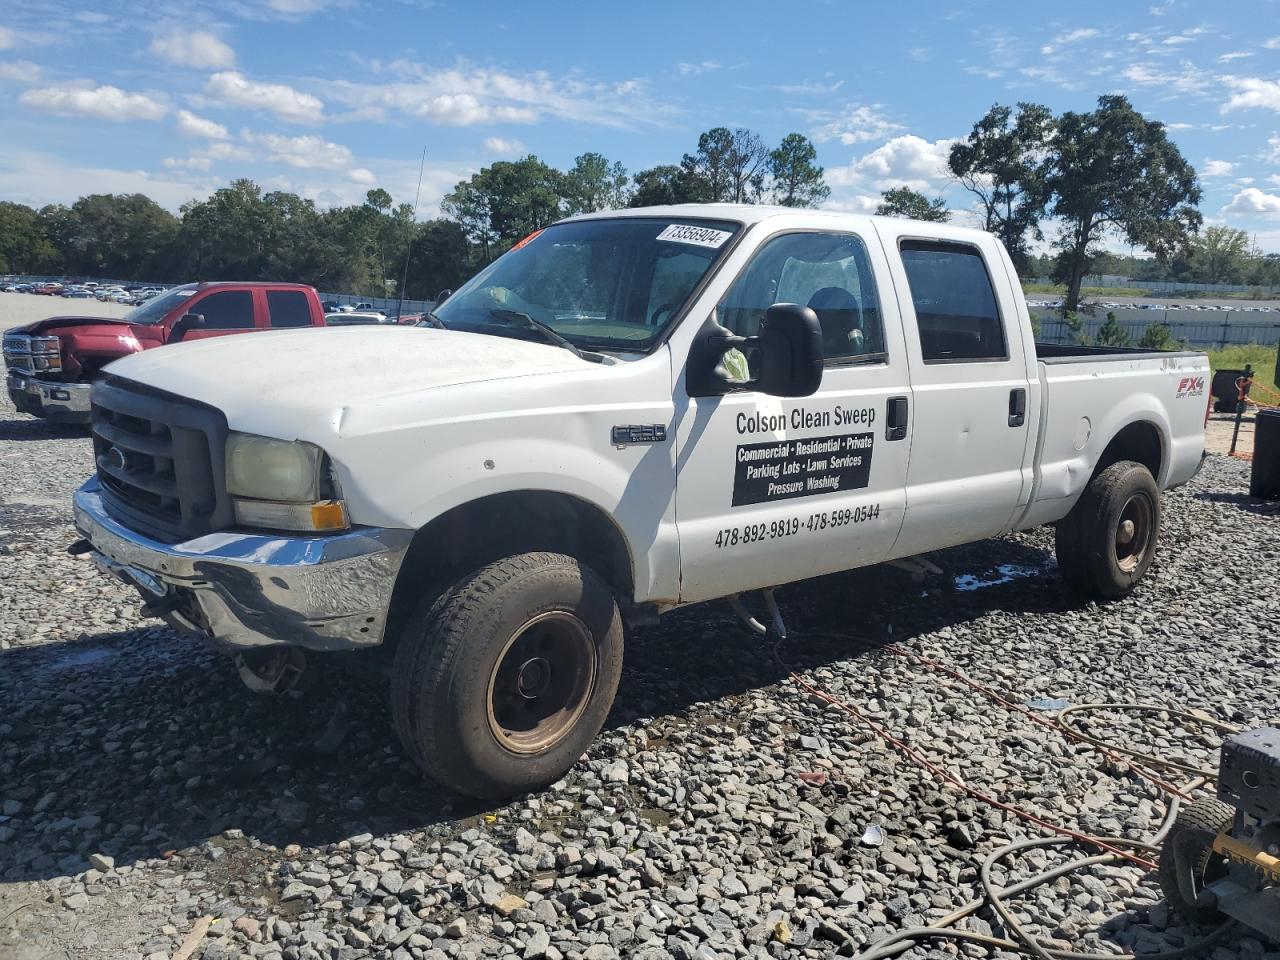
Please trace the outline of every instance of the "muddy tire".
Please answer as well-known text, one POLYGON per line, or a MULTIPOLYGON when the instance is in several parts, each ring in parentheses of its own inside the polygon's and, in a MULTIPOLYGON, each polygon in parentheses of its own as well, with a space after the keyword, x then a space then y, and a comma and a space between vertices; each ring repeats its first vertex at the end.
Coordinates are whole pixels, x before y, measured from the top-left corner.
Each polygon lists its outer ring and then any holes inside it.
POLYGON ((1174 852, 1181 846, 1194 880, 1194 892, 1198 892, 1205 885, 1225 873, 1225 860, 1212 852, 1213 837, 1232 824, 1235 812, 1231 806, 1214 798, 1203 798, 1182 809, 1165 840, 1161 853, 1158 876, 1162 893, 1172 909, 1180 916, 1192 922, 1209 924, 1224 921, 1224 916, 1215 909, 1200 906, 1185 896, 1178 879, 1177 859, 1174 852))
POLYGON ((1077 592, 1091 597, 1113 599, 1127 595, 1146 573, 1154 557, 1158 536, 1160 516, 1160 499, 1158 486, 1147 467, 1132 461, 1121 461, 1110 465, 1094 476, 1072 511, 1058 523, 1056 533, 1056 556, 1063 579, 1077 592))
POLYGON ((621 673, 623 642, 621 619, 610 589, 594 571, 570 557, 551 553, 528 553, 499 560, 460 580, 435 601, 425 600, 406 625, 397 645, 392 686, 392 707, 396 730, 407 751, 428 775, 461 794, 484 799, 505 798, 538 789, 558 780, 584 753, 601 728, 614 698, 621 673))

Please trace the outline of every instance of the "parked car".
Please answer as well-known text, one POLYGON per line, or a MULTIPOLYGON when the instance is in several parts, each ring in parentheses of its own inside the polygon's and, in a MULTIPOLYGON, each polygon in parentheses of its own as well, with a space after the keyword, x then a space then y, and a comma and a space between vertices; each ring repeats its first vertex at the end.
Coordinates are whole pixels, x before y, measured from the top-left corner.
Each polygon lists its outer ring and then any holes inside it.
POLYGON ((50 295, 48 296, 58 295, 62 289, 62 284, 55 282, 46 282, 38 285, 34 288, 33 292, 40 295, 50 295))
POLYGON ((325 326, 377 325, 383 322, 377 316, 365 313, 347 312, 334 312, 325 314, 325 326))
POLYGON ((62 290, 61 296, 68 299, 94 299, 94 295, 92 291, 84 287, 67 287, 62 290))
POLYGON ((9 396, 19 411, 52 420, 83 423, 89 421, 91 386, 113 360, 169 344, 272 329, 325 325, 314 288, 296 284, 252 283, 199 283, 173 288, 120 318, 59 316, 7 330, 2 338, 9 396))
POLYGON ((97 473, 75 494, 76 551, 90 551, 175 626, 236 655, 256 688, 286 686, 309 651, 389 651, 391 716, 408 754, 439 781, 462 793, 487 798, 524 793, 557 780, 586 750, 607 716, 621 673, 624 630, 684 605, 759 592, 777 623, 773 587, 891 559, 920 572, 919 554, 1056 522, 1059 571, 1080 593, 1104 600, 1131 592, 1156 553, 1161 490, 1190 480, 1201 464, 1208 359, 1204 355, 1036 345, 1012 261, 993 234, 951 225, 827 212, 712 204, 595 213, 550 226, 517 245, 424 317, 424 325, 203 344, 120 360, 93 390, 97 473), (119 469, 145 443, 154 445, 133 471, 119 469))

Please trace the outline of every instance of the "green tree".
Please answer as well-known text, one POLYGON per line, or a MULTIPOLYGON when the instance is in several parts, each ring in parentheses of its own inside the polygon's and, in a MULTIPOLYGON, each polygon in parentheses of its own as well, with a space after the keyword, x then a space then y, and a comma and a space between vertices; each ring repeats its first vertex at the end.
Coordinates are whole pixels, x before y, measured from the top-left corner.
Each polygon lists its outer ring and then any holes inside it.
POLYGON ((433 299, 443 290, 457 288, 468 279, 477 267, 477 253, 462 225, 452 220, 439 219, 427 221, 417 226, 412 246, 406 296, 415 299, 433 299))
POLYGON ((947 222, 950 218, 950 211, 946 209, 945 201, 940 197, 931 200, 921 193, 905 186, 890 189, 883 192, 881 201, 876 210, 876 215, 896 217, 932 222, 947 222))
POLYGON ((1116 315, 1113 311, 1109 311, 1106 316, 1106 320, 1100 327, 1095 338, 1096 345, 1111 347, 1128 347, 1131 343, 1130 336, 1118 322, 1116 315))
POLYGON ((700 134, 696 153, 684 155, 681 165, 689 177, 702 182, 707 200, 714 202, 752 203, 758 201, 763 190, 769 162, 770 154, 759 135, 745 128, 730 129, 723 127, 717 127, 700 134))
POLYGON ((1190 272, 1195 282, 1236 284, 1243 282, 1249 266, 1250 254, 1249 238, 1246 231, 1225 226, 1214 225, 1206 228, 1190 240, 1189 259, 1190 272))
POLYGON ((41 274, 57 271, 61 266, 61 255, 49 238, 45 222, 35 210, 27 206, 6 201, 0 201, 0 273, 41 274))
POLYGON ((74 275, 97 276, 124 279, 142 279, 168 273, 171 269, 170 257, 179 226, 178 219, 143 194, 96 194, 80 198, 69 208, 49 208, 49 220, 55 222, 57 241, 67 272, 74 275))
POLYGON ((563 215, 563 174, 531 155, 515 162, 499 161, 460 183, 442 201, 441 208, 452 218, 462 225, 468 236, 481 247, 486 262, 512 245, 524 236, 553 222, 563 215))
POLYGON ((784 137, 778 148, 769 153, 768 171, 772 184, 772 198, 776 204, 793 207, 815 207, 827 199, 831 192, 824 179, 824 169, 814 163, 816 159, 816 149, 808 138, 798 133, 791 133, 784 137))
POLYGON ((630 198, 630 179, 624 166, 619 162, 610 163, 602 154, 591 152, 576 157, 574 165, 564 176, 563 190, 567 214, 574 214, 621 208, 626 206, 630 198))
POLYGON ((711 199, 705 182, 681 165, 661 165, 638 172, 634 177, 634 187, 628 204, 631 208, 685 203, 706 202, 711 199))
POLYGON ((1053 197, 1053 212, 1064 224, 1053 280, 1067 284, 1063 312, 1074 311, 1079 304, 1081 284, 1104 232, 1114 230, 1131 243, 1142 246, 1162 262, 1188 245, 1190 235, 1199 228, 1202 218, 1196 207, 1201 195, 1194 170, 1165 134, 1164 124, 1144 119, 1122 95, 1106 95, 1098 99, 1098 109, 1089 113, 1065 112, 1059 119, 1050 142, 1050 169, 1046 183, 1053 197))
POLYGON ((984 229, 999 236, 1022 276, 1028 272, 1028 234, 1039 241, 1043 236, 1039 225, 1049 198, 1047 179, 1049 166, 1045 147, 1053 129, 1053 117, 1048 108, 1033 103, 1018 103, 1016 115, 1010 106, 994 105, 973 127, 967 138, 952 145, 949 157, 949 169, 962 185, 978 198, 984 218, 984 229))
POLYGON ((1139 341, 1139 346, 1145 349, 1156 350, 1171 350, 1178 347, 1178 343, 1173 336, 1169 327, 1161 322, 1153 322, 1146 327, 1139 341))
POLYGON ((196 280, 254 280, 262 278, 267 268, 269 212, 263 200, 261 188, 252 180, 241 178, 216 191, 206 200, 189 202, 182 207, 182 222, 178 232, 177 245, 182 255, 182 273, 196 280))

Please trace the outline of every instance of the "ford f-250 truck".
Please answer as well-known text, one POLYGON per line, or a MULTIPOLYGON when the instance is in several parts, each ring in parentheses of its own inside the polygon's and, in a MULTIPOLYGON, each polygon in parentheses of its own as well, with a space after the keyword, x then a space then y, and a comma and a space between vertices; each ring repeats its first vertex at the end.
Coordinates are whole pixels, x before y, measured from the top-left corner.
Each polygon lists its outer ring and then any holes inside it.
POLYGON ((167 344, 275 328, 325 325, 316 290, 308 286, 282 283, 200 283, 175 287, 141 305, 120 318, 72 316, 58 316, 4 331, 3 348, 9 396, 19 411, 58 422, 87 423, 90 417, 90 387, 105 365, 124 356, 167 344))
POLYGON ((93 389, 96 474, 75 494, 77 545, 141 592, 148 610, 240 657, 241 670, 267 686, 298 667, 296 652, 389 648, 393 721, 409 755, 444 785, 478 797, 506 796, 553 782, 576 761, 602 726, 620 678, 624 626, 688 604, 762 591, 770 612, 775 585, 897 559, 1013 531, 1055 522, 1061 575, 1085 595, 1123 596, 1145 575, 1156 549, 1161 490, 1191 479, 1202 459, 1206 356, 1037 346, 1013 265, 993 235, 941 224, 755 206, 689 205, 595 214, 564 221, 530 236, 474 277, 416 327, 260 336, 135 355, 113 364, 93 389))

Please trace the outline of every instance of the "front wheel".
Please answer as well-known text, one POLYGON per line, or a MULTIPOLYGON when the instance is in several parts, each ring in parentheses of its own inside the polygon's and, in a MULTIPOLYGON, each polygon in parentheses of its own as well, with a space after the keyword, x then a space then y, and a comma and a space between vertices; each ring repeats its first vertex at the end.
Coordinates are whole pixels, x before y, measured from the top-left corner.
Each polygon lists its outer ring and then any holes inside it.
POLYGON ((436 601, 424 601, 398 641, 391 701, 397 733, 408 751, 429 775, 461 794, 484 799, 503 798, 540 788, 560 778, 584 753, 601 728, 612 703, 620 677, 623 645, 621 620, 610 590, 594 571, 569 556, 547 553, 529 553, 502 559, 459 581, 436 601))
POLYGON ((1068 584, 1084 595, 1112 599, 1127 595, 1148 570, 1155 554, 1160 518, 1159 489, 1151 473, 1144 465, 1131 461, 1120 461, 1110 465, 1094 476, 1070 513, 1058 524, 1056 532, 1056 554, 1061 574, 1068 584))

